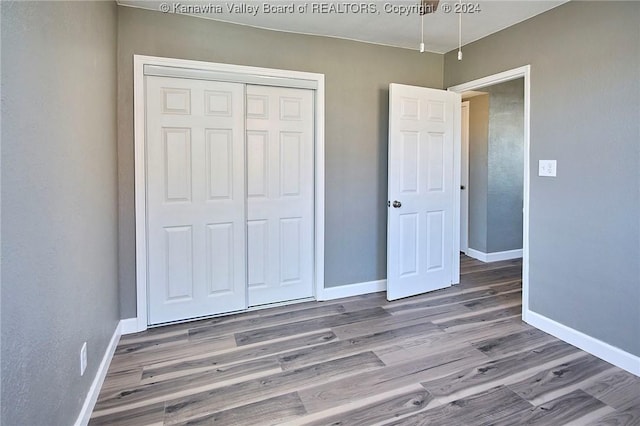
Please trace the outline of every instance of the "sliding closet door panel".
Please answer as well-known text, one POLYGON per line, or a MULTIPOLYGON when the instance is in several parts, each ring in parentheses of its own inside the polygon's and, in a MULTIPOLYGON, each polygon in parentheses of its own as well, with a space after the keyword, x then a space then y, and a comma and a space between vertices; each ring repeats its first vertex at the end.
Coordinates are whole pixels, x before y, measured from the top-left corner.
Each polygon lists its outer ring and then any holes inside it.
POLYGON ((252 306, 309 297, 313 296, 313 239, 314 219, 313 215, 314 137, 313 91, 262 86, 247 86, 246 104, 247 112, 246 128, 247 134, 247 225, 249 305, 252 306))
POLYGON ((149 324, 156 324, 246 309, 247 304, 246 277, 246 215, 244 84, 146 76, 146 114, 148 265, 149 324))

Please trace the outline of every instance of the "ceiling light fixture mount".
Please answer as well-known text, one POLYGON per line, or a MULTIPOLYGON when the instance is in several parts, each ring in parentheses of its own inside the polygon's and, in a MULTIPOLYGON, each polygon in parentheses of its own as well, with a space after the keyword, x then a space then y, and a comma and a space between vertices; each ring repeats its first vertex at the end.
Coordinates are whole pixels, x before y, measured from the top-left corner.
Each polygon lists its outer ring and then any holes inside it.
POLYGON ((434 13, 437 9, 439 2, 439 0, 422 0, 420 6, 420 15, 423 16, 426 14, 430 13, 434 13))
POLYGON ((462 45, 462 0, 460 0, 460 9, 458 15, 458 24, 459 28, 458 35, 458 50, 457 57, 458 61, 462 61, 462 53, 461 49, 462 45))
POLYGON ((421 0, 419 9, 419 13, 421 24, 421 41, 419 45, 419 49, 420 53, 425 53, 424 34, 424 15, 430 13, 434 13, 437 9, 440 0, 421 0))

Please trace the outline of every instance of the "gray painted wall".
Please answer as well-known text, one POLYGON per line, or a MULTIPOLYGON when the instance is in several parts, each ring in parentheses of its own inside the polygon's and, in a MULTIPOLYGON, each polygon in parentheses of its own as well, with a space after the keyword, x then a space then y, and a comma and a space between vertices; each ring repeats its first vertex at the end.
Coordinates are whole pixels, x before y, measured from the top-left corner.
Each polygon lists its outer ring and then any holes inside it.
POLYGON ((2 42, 1 78, 2 106, 2 294, 1 320, 2 350, 2 405, 1 424, 6 425, 71 425, 77 417, 119 318, 117 287, 116 29, 117 6, 112 2, 2 2, 1 38, 2 42), (88 342, 88 369, 82 378, 79 373, 79 351, 84 340, 88 342))
POLYGON ((492 253, 518 249, 522 249, 523 211, 523 187, 524 105, 524 79, 518 79, 480 89, 489 93, 488 165, 487 238, 487 252, 492 253))
POLYGON ((475 249, 487 253, 487 211, 488 189, 488 135, 489 113, 489 95, 479 95, 469 99, 469 208, 469 248, 475 249))
POLYGON ((640 152, 640 2, 571 2, 464 47, 464 61, 457 62, 455 51, 445 56, 445 86, 450 86, 531 63, 531 126, 530 263, 530 309, 560 323, 636 355, 640 354, 640 152), (558 173, 556 178, 537 177, 537 167, 539 159, 557 159, 558 173))
POLYGON ((386 278, 386 227, 388 84, 393 82, 441 88, 443 77, 443 56, 336 39, 275 32, 185 16, 164 14, 152 11, 119 7, 118 58, 118 124, 120 243, 120 297, 122 318, 135 317, 135 267, 134 210, 133 99, 132 55, 140 54, 323 73, 326 79, 326 127, 325 258, 325 283, 327 287, 386 278))

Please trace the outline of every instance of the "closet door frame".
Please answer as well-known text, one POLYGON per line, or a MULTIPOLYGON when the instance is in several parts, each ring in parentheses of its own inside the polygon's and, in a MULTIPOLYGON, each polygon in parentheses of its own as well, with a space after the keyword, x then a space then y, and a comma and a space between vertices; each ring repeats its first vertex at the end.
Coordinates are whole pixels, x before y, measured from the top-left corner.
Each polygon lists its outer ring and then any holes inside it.
POLYGON ((314 112, 315 118, 314 135, 314 299, 324 300, 324 174, 325 167, 324 138, 325 121, 324 91, 324 74, 234 65, 139 55, 134 55, 134 124, 135 216, 136 289, 137 309, 136 317, 123 320, 123 334, 144 331, 148 326, 148 284, 147 217, 146 186, 146 164, 145 75, 155 75, 256 84, 314 90, 314 112))

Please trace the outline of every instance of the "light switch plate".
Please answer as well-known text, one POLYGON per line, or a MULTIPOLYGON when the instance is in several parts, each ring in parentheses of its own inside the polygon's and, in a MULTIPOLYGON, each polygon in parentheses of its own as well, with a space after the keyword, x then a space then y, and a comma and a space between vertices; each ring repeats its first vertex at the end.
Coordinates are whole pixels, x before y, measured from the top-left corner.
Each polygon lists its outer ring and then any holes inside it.
POLYGON ((541 176, 552 177, 556 177, 557 160, 539 160, 539 170, 538 175, 541 176))

